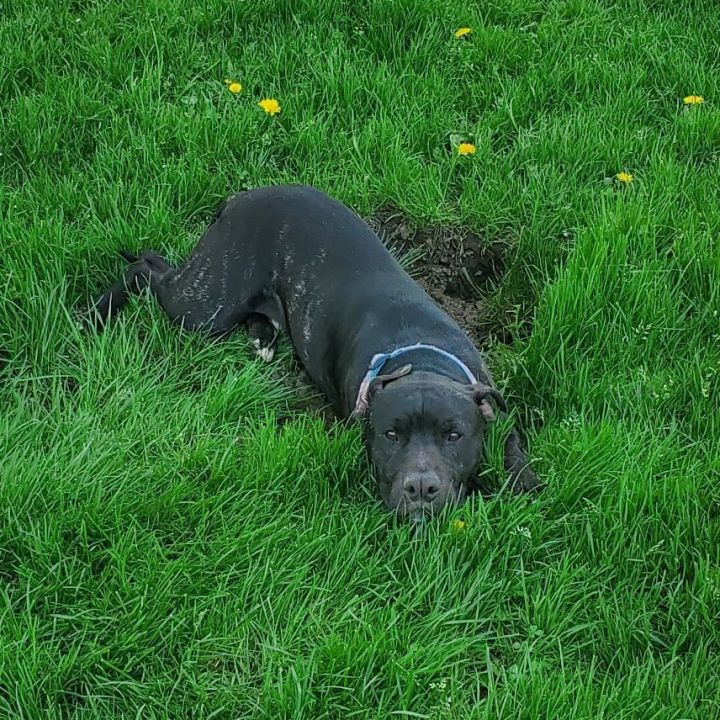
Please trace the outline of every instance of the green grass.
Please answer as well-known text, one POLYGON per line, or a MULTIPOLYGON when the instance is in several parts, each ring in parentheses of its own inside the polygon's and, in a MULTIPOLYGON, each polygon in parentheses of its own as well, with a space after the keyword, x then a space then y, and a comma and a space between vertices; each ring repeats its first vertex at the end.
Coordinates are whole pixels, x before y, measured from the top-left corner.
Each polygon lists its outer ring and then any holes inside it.
POLYGON ((175 0, 4 0, 0 19, 0 718, 571 718, 710 719, 720 717, 720 75, 716 69, 720 10, 710 1, 496 0, 474 4, 455 0, 268 0, 192 3, 175 0), (253 360, 243 335, 215 345, 171 328, 156 306, 141 298, 101 337, 77 330, 75 309, 116 277, 123 265, 115 249, 153 247, 177 261, 192 246, 216 203, 233 190, 286 181, 313 183, 366 214, 392 203, 419 223, 464 224, 506 249, 510 269, 492 301, 513 322, 534 321, 529 339, 488 348, 500 384, 519 411, 548 491, 535 504, 502 496, 463 508, 466 530, 453 533, 447 517, 418 536, 389 524, 373 493, 358 433, 292 410, 289 350, 270 368, 253 360), (473 158, 452 157, 449 136, 460 133, 478 146, 473 158), (277 96, 283 112, 272 120, 255 103, 277 96), (622 169, 636 176, 628 188, 606 181, 622 169), (703 94, 705 104, 685 110, 682 97, 703 94), (244 84, 237 97, 225 90, 224 77, 244 84), (452 38, 461 24, 474 28, 467 42, 452 38))

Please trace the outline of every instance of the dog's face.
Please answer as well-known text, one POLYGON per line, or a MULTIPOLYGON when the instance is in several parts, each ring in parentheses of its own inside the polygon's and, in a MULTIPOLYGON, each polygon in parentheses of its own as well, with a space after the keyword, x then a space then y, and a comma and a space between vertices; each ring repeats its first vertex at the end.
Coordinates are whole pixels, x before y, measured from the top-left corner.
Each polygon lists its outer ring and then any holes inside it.
POLYGON ((482 455, 484 435, 489 422, 494 418, 490 397, 505 405, 496 390, 483 386, 471 386, 432 374, 417 372, 385 383, 381 377, 374 381, 370 391, 370 405, 366 434, 368 450, 382 498, 388 508, 400 517, 418 521, 428 515, 437 514, 445 505, 461 505, 466 497, 468 480, 477 468, 482 455))

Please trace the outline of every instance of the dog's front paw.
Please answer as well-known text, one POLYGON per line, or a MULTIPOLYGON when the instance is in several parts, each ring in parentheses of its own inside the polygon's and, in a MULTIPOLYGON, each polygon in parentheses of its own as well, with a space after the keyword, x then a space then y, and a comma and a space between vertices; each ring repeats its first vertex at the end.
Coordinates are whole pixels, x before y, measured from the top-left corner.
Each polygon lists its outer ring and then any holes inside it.
POLYGON ((533 470, 527 464, 518 471, 511 473, 510 480, 510 487, 512 492, 516 495, 540 491, 544 486, 533 470))

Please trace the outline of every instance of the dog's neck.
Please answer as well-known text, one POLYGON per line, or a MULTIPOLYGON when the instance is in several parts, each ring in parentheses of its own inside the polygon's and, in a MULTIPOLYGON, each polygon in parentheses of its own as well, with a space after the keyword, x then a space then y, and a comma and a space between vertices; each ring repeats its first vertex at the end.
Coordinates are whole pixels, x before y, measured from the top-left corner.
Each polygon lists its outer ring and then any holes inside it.
POLYGON ((410 354, 391 359, 383 366, 383 373, 388 374, 408 363, 412 365, 412 373, 422 372, 450 379, 467 385, 470 381, 463 369, 453 360, 434 352, 422 349, 416 349, 410 354))
POLYGON ((365 416, 369 409, 369 396, 370 386, 374 378, 380 374, 389 375, 404 366, 412 367, 411 373, 419 372, 465 384, 473 385, 477 382, 473 374, 465 364, 455 355, 435 346, 410 345, 402 348, 387 355, 378 355, 374 356, 371 366, 362 381, 357 394, 351 416, 356 418, 365 416))

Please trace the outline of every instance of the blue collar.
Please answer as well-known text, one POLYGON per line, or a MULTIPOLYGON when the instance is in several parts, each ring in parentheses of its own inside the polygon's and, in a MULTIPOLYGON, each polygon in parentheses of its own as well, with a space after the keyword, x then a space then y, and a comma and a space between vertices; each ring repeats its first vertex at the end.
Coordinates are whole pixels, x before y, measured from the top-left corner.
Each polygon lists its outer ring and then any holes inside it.
POLYGON ((419 343, 402 347, 388 353, 381 353, 373 356, 366 374, 363 379, 359 389, 353 416, 363 416, 368 406, 368 392, 370 384, 380 373, 387 362, 413 350, 428 350, 439 354, 451 361, 462 371, 471 384, 477 384, 477 380, 465 363, 454 355, 433 345, 419 343))
POLYGON ((420 349, 427 350, 440 354, 451 361, 459 367, 465 375, 471 384, 476 384, 476 380, 474 376, 467 366, 458 358, 454 355, 442 349, 435 346, 421 343, 402 347, 389 353, 376 354, 371 361, 368 372, 368 377, 370 381, 378 376, 387 362, 411 351, 420 349))

